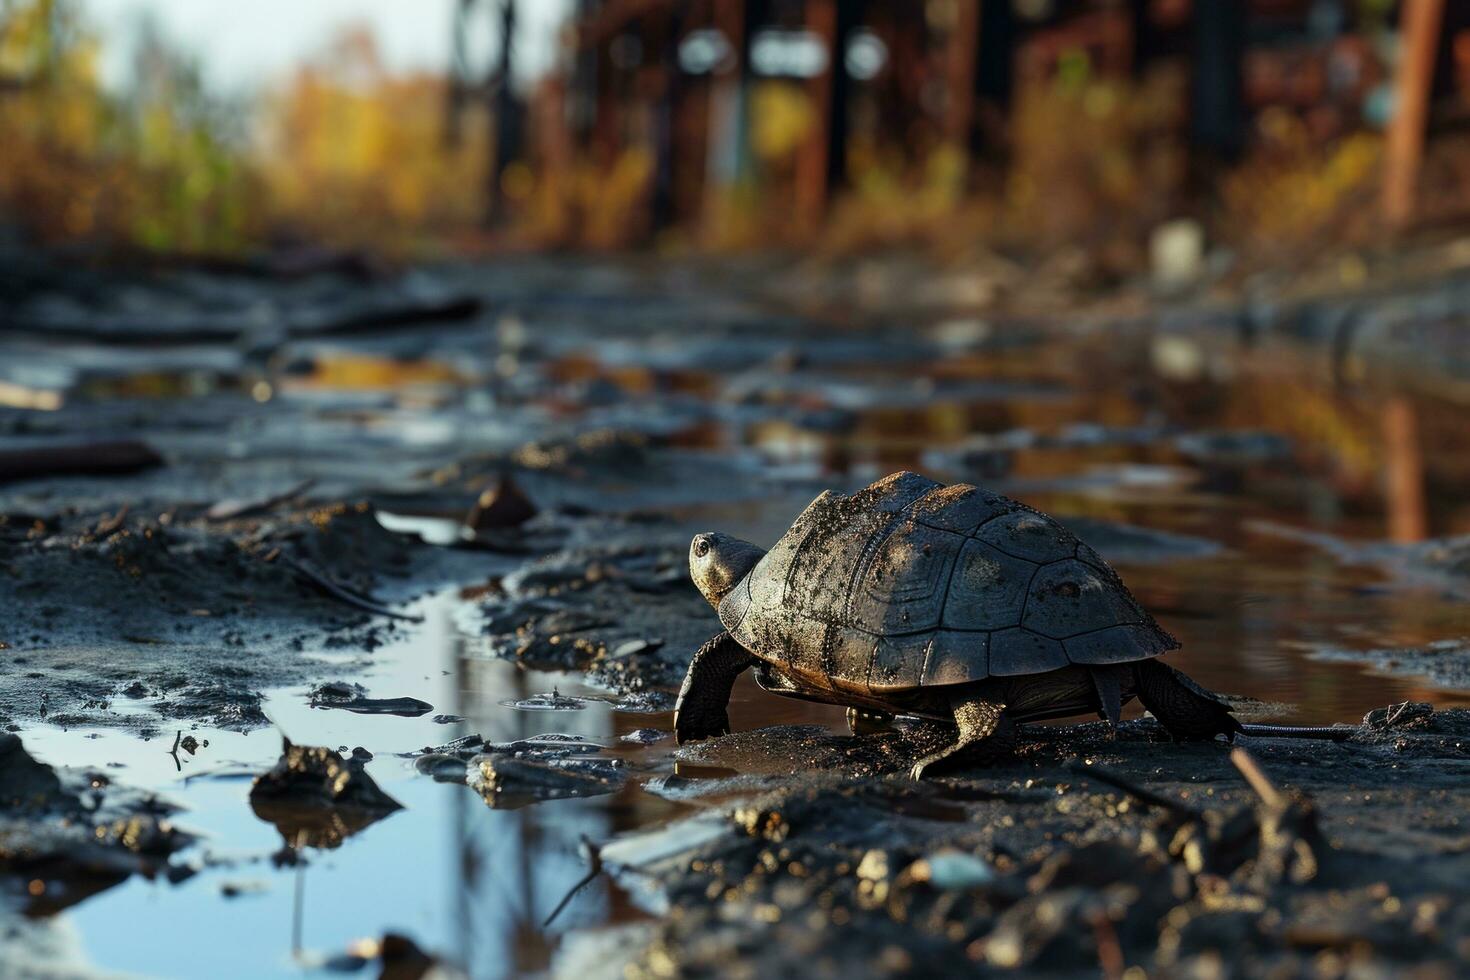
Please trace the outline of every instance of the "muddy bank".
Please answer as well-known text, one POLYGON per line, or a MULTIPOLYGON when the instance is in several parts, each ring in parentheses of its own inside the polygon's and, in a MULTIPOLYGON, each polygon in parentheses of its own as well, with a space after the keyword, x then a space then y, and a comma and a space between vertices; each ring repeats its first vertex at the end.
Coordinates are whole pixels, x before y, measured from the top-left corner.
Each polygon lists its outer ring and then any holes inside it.
POLYGON ((65 280, 25 291, 28 332, 0 331, 0 452, 9 464, 74 466, 0 486, 0 713, 50 761, 92 764, 186 804, 221 845, 250 855, 251 867, 139 893, 136 875, 51 920, 109 959, 127 954, 111 923, 170 910, 203 953, 138 965, 137 972, 200 974, 245 931, 270 937, 241 955, 254 974, 297 969, 294 915, 307 923, 301 945, 371 970, 403 937, 476 975, 563 970, 670 974, 1029 971, 1092 976, 1138 966, 1154 974, 1369 971, 1456 963, 1460 926, 1463 714, 1404 709, 1348 744, 1247 743, 1279 794, 1249 785, 1221 745, 1176 746, 1134 710, 1114 740, 1099 725, 1030 729, 1014 762, 920 785, 904 774, 945 733, 910 723, 861 739, 845 734, 841 710, 775 698, 742 679, 730 708, 735 735, 676 748, 670 709, 692 652, 721 627, 687 577, 690 534, 717 528, 769 546, 820 490, 848 491, 901 468, 1002 489, 1054 515, 1119 568, 1137 599, 1184 642, 1171 661, 1258 719, 1347 722, 1391 700, 1462 704, 1464 695, 1314 657, 1321 650, 1415 651, 1458 657, 1445 638, 1465 636, 1458 441, 1425 427, 1429 544, 1339 551, 1253 530, 1263 520, 1375 542, 1387 528, 1375 410, 1332 387, 1287 388, 1281 372, 1198 316, 1129 325, 1028 321, 930 302, 865 306, 843 277, 741 261, 703 270, 553 260, 426 270, 420 283, 372 278, 355 299, 340 270, 315 283, 156 277, 124 297, 99 286, 64 303, 65 280), (130 472, 77 470, 77 445, 144 445, 130 472), (270 722, 314 749, 289 753, 252 806, 250 782, 278 763, 270 722), (369 771, 388 804, 351 789, 369 771), (299 864, 271 866, 283 844, 300 845, 299 864), (449 585, 427 608, 404 601, 449 585))
POLYGON ((1248 758, 1234 765, 1225 745, 1172 745, 1150 722, 1127 723, 1114 739, 1099 724, 1031 731, 1014 764, 919 785, 890 774, 907 754, 909 734, 858 738, 776 730, 721 739, 680 754, 699 763, 742 767, 777 744, 781 787, 656 833, 609 844, 601 857, 638 897, 667 911, 649 944, 633 957, 632 975, 762 975, 793 971, 817 975, 951 973, 990 968, 1067 975, 1120 974, 1127 966, 1164 974, 1219 970, 1287 974, 1391 973, 1410 965, 1449 977, 1462 962, 1467 863, 1458 813, 1464 808, 1470 713, 1452 709, 1335 745, 1251 738, 1248 758))
POLYGON ((411 624, 385 603, 460 578, 494 563, 428 546, 382 528, 368 503, 340 503, 226 521, 211 520, 197 508, 172 508, 159 514, 123 506, 109 513, 65 512, 52 516, 7 515, 0 559, 0 606, 7 610, 0 634, 9 668, 0 691, 0 717, 12 725, 43 721, 58 725, 119 726, 150 737, 167 721, 240 731, 269 724, 260 707, 262 690, 323 675, 329 668, 302 652, 340 649, 367 663, 373 650, 411 624))

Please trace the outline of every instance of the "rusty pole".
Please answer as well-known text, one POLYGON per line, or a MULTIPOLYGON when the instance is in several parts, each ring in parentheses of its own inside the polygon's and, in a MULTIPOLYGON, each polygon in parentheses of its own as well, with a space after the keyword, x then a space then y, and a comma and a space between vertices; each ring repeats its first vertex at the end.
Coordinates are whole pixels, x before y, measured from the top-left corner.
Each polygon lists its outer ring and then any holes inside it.
POLYGON ((1386 498, 1390 539, 1396 542, 1415 542, 1424 540, 1428 535, 1428 520, 1424 481, 1424 466, 1416 408, 1406 395, 1393 395, 1386 402, 1382 419, 1386 470, 1386 498))
POLYGON ((980 24, 980 0, 958 0, 948 48, 948 87, 945 126, 947 140, 962 153, 967 153, 971 144, 970 135, 974 104, 976 63, 980 24))
POLYGON ((837 0, 806 0, 806 28, 824 42, 828 55, 826 68, 810 81, 808 89, 814 111, 812 127, 799 151, 796 169, 796 212, 799 229, 804 233, 811 233, 819 225, 827 203, 828 177, 829 129, 834 108, 832 104, 833 72, 842 70, 842 53, 836 50, 837 32, 837 0))
POLYGON ((1382 213, 1391 227, 1405 227, 1413 216, 1418 177, 1423 155, 1423 148, 1435 60, 1443 17, 1444 0, 1403 0, 1400 24, 1401 55, 1396 78, 1393 116, 1388 129, 1382 193, 1382 213))

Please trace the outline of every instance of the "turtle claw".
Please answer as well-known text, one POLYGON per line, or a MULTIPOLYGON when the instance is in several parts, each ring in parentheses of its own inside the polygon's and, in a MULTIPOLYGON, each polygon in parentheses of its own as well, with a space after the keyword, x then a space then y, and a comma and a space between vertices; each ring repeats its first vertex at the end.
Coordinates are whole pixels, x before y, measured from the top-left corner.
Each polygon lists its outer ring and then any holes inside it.
POLYGON ((915 781, 922 781, 928 776, 939 774, 941 764, 957 753, 959 746, 952 746, 926 756, 915 762, 910 771, 911 779, 915 781))

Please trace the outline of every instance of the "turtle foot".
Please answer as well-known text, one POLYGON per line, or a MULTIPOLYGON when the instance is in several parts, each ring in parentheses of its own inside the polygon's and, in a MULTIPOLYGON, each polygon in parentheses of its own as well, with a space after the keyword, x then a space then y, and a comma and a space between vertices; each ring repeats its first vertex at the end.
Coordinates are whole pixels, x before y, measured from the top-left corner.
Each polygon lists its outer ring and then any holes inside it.
POLYGON ((674 726, 676 744, 680 745, 722 736, 730 733, 731 727, 725 711, 697 713, 676 711, 674 726))
POLYGON ((1233 716, 1228 705, 1181 673, 1166 665, 1151 660, 1138 663, 1136 667, 1140 700, 1176 741, 1211 741, 1219 734, 1232 741, 1242 728, 1233 716))

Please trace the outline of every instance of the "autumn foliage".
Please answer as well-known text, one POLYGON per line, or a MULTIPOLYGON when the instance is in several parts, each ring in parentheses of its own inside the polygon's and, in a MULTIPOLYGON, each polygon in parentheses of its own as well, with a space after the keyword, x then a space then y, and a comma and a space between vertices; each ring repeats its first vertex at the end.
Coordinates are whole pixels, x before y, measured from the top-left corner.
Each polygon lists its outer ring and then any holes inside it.
POLYGON ((452 148, 442 136, 445 81, 430 75, 393 76, 381 64, 369 33, 352 30, 279 86, 252 103, 225 102, 205 90, 197 66, 156 38, 145 38, 138 63, 146 66, 122 93, 104 88, 98 74, 99 43, 68 0, 0 0, 0 209, 40 241, 90 240, 117 247, 192 253, 232 253, 284 235, 392 250, 416 250, 475 226, 482 212, 485 143, 472 132, 452 148))

